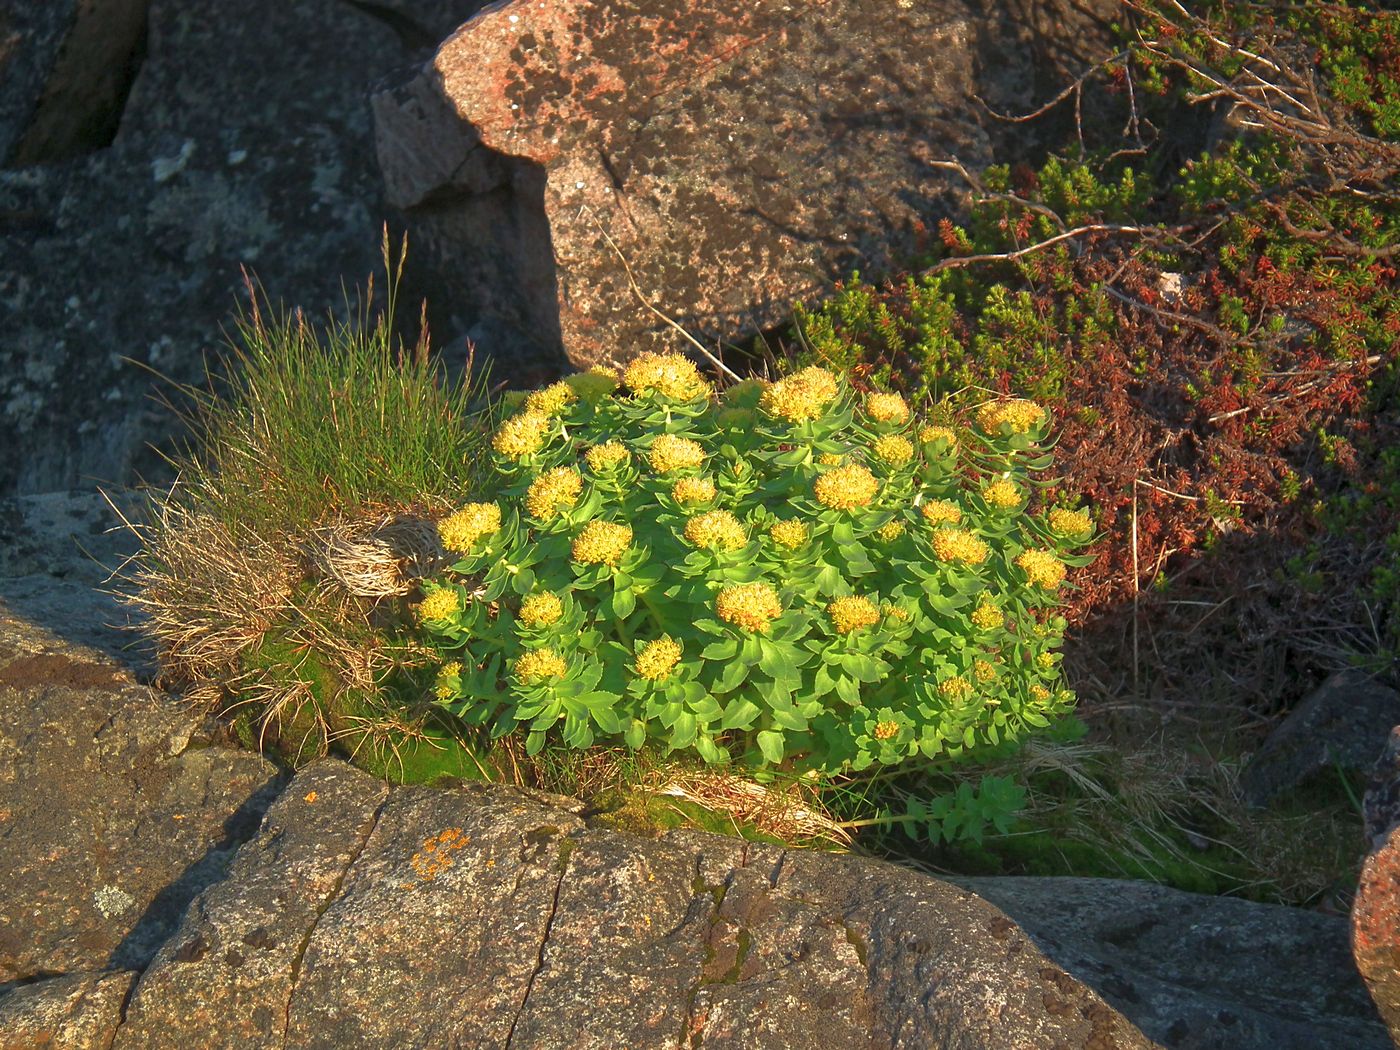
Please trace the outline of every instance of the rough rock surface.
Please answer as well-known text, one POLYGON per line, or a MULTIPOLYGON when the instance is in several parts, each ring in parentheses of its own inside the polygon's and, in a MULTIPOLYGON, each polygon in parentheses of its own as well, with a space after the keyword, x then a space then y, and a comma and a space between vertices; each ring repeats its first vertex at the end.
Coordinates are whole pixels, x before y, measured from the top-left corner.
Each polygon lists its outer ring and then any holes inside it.
POLYGON ((567 1048, 762 1047, 1145 1047, 1152 1045, 1092 992, 1047 961, 1002 913, 963 890, 877 862, 794 852, 691 832, 648 841, 587 827, 571 801, 502 788, 384 788, 344 765, 326 761, 299 774, 269 812, 260 835, 243 848, 227 880, 206 890, 138 982, 114 1047, 340 1047, 439 1046, 567 1048))
POLYGON ((1400 725, 1391 730, 1386 748, 1377 763, 1364 800, 1365 822, 1370 850, 1364 862, 1352 911, 1352 946, 1356 962, 1379 1011, 1396 1040, 1400 1045, 1400 725))
POLYGON ((621 0, 581 3, 517 0, 488 8, 447 40, 417 78, 375 97, 377 151, 391 202, 408 210, 424 266, 435 267, 446 293, 433 297, 494 318, 506 328, 559 340, 576 365, 629 356, 676 336, 637 300, 612 238, 643 293, 688 330, 707 339, 735 339, 781 321, 795 299, 812 296, 855 267, 876 271, 919 246, 962 187, 932 162, 955 155, 972 166, 991 159, 984 114, 970 95, 1003 95, 1019 74, 1014 63, 979 79, 991 17, 955 0, 899 4, 883 0, 762 0, 742 5, 663 0, 639 9, 621 0))
POLYGON ((7 1050, 110 1050, 113 1033, 121 1021, 123 1008, 136 975, 133 971, 118 970, 109 972, 76 974, 47 979, 12 989, 0 997, 0 1042, 7 1050))
POLYGON ((1152 1038, 1180 1050, 1386 1050, 1391 1043, 1350 960, 1345 919, 1304 910, 1188 893, 1147 883, 1100 879, 1007 877, 956 880, 1006 911, 1053 961, 1094 989, 1152 1038))
POLYGON ((77 90, 62 55, 81 58, 70 72, 130 79, 107 114, 112 128, 69 133, 70 149, 47 148, 0 172, 0 430, 0 494, 50 491, 91 479, 119 482, 160 473, 162 462, 145 447, 175 430, 175 416, 151 399, 152 390, 171 391, 150 370, 182 382, 200 381, 206 355, 220 351, 227 322, 241 295, 243 265, 256 272, 270 295, 319 316, 344 304, 343 281, 355 285, 380 269, 379 247, 385 212, 373 151, 369 96, 381 78, 422 56, 480 5, 478 0, 243 0, 148 0, 58 0, 40 4, 0 0, 0 133, 20 142, 75 109, 60 107, 46 124, 35 116, 53 92, 77 90), (110 20, 139 10, 144 21, 138 65, 123 72, 110 20))
POLYGON ((1340 768, 1345 771, 1366 775, 1383 749, 1391 727, 1400 722, 1400 691, 1360 670, 1344 670, 1333 675, 1306 697, 1267 738, 1241 773, 1241 786, 1250 805, 1261 806, 1314 776, 1340 768))

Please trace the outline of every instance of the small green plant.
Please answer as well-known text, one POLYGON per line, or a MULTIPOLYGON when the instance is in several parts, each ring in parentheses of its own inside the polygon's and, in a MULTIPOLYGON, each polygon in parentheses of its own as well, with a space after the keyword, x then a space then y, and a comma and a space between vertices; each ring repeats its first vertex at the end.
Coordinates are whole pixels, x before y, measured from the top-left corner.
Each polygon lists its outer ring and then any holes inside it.
POLYGON ((1052 612, 1075 546, 1091 538, 1090 514, 1065 508, 1035 513, 1038 476, 1050 466, 1047 412, 1028 400, 984 403, 969 427, 922 426, 899 395, 875 393, 859 398, 834 374, 813 366, 770 384, 747 380, 719 397, 683 357, 642 354, 618 380, 595 370, 532 393, 494 435, 499 499, 467 505, 437 524, 443 545, 460 559, 426 589, 417 617, 444 660, 435 690, 441 705, 498 738, 523 733, 531 755, 555 738, 578 750, 602 741, 696 753, 707 763, 834 773, 934 759, 957 759, 1018 740, 1070 710, 1074 698, 1060 683, 1058 653, 1064 622, 1052 612))

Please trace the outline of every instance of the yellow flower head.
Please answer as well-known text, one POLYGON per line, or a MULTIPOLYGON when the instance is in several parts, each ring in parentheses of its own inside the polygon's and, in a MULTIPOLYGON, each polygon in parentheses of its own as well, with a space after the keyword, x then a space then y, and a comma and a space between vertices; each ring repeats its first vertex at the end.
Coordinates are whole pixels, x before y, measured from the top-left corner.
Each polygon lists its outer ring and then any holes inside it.
POLYGON ((696 547, 714 551, 727 552, 737 550, 747 542, 747 537, 741 522, 728 510, 713 510, 697 514, 689 518, 684 529, 684 537, 696 547))
POLYGON ((1055 667, 1057 660, 1057 654, 1050 652, 1043 652, 1038 655, 1037 660, 1038 666, 1044 670, 1050 670, 1055 667))
POLYGON ((900 622, 908 622, 911 618, 909 612, 903 608, 899 606, 891 604, 886 604, 883 609, 884 614, 890 618, 900 622))
POLYGON ((907 422, 910 416, 910 411, 906 402, 899 394, 887 393, 872 393, 866 399, 866 412, 875 422, 901 424, 907 422))
POLYGON ((984 597, 971 615, 971 620, 976 627, 983 630, 991 630, 1003 627, 1005 623, 1005 616, 996 605, 984 597))
POLYGON ((1048 701, 1051 697, 1050 691, 1042 685, 1035 683, 1030 686, 1029 691, 1033 700, 1040 703, 1048 701))
POLYGON ((1049 523, 1052 530, 1059 535, 1075 537, 1083 536, 1092 531, 1093 526, 1089 514, 1085 511, 1072 511, 1062 508, 1053 508, 1049 514, 1049 523))
POLYGON ((636 656, 636 671, 640 677, 655 681, 664 679, 669 676, 682 655, 682 647, 668 636, 647 642, 636 656))
POLYGON ((934 533, 931 542, 935 554, 940 560, 972 564, 981 564, 988 558, 990 550, 986 543, 966 530, 955 528, 944 528, 934 533))
POLYGON ((564 378, 563 382, 580 399, 589 404, 596 404, 608 396, 619 385, 616 373, 609 369, 595 367, 587 372, 572 374, 564 378))
POLYGON ((615 440, 611 440, 589 449, 585 456, 585 460, 590 469, 597 473, 601 473, 614 468, 627 461, 630 455, 626 448, 619 442, 615 440))
POLYGON ((878 482, 866 467, 855 463, 826 471, 817 478, 815 485, 815 495, 818 502, 825 506, 839 510, 849 510, 869 505, 878 490, 878 482))
POLYGON ((1066 577, 1066 567, 1049 551, 1032 549, 1025 551, 1016 558, 1015 562, 1026 574, 1031 583, 1048 590, 1056 590, 1066 577))
POLYGON ((535 518, 543 521, 554 517, 558 512, 574 505, 580 496, 582 488, 582 478, 578 471, 571 467, 556 467, 541 473, 530 485, 525 496, 526 509, 535 518))
POLYGON ((523 458, 538 451, 542 447, 550 425, 549 417, 541 413, 528 410, 506 420, 497 432, 493 440, 493 448, 502 455, 513 458, 523 458))
POLYGON ((1005 509, 1009 509, 1019 506, 1023 500, 1020 490, 1009 480, 1003 478, 993 481, 982 490, 983 497, 990 506, 1005 509))
POLYGON ((567 662, 550 647, 542 647, 523 653, 516 662, 514 670, 516 678, 523 683, 528 684, 546 679, 563 677, 567 672, 567 662))
POLYGON ((993 664, 986 660, 982 659, 978 659, 974 661, 974 676, 978 682, 985 684, 995 681, 998 675, 997 670, 993 664))
POLYGON ((997 433, 1003 424, 1007 425, 1012 433, 1025 433, 1042 423, 1046 417, 1046 412, 1042 407, 1032 401, 1019 399, 985 403, 977 412, 977 423, 986 433, 997 433))
POLYGON ((687 477, 677 480, 672 489, 672 497, 679 503, 706 503, 715 499, 717 494, 716 486, 711 479, 704 477, 687 477))
POLYGON ((880 721, 875 726, 873 732, 875 739, 883 741, 891 739, 898 735, 899 727, 895 721, 880 721))
POLYGON ((501 509, 496 503, 469 503, 437 524, 438 534, 445 549, 450 551, 467 552, 478 539, 498 532, 501 524, 501 509))
POLYGON ((876 532, 877 537, 887 543, 892 542, 904 534, 907 526, 902 518, 895 518, 880 527, 876 532))
POLYGON ((557 595, 551 592, 538 592, 526 596, 521 602, 519 620, 529 628, 536 628, 551 625, 559 620, 563 613, 563 603, 557 595))
POLYGON ((844 635, 861 628, 875 625, 880 619, 879 609, 868 599, 860 596, 838 597, 827 606, 827 611, 837 632, 844 635))
POLYGON ((927 444, 939 441, 944 441, 949 449, 957 447, 957 438, 955 432, 948 427, 933 425, 923 426, 919 433, 920 441, 927 444))
POLYGON ((687 438, 681 438, 668 434, 662 434, 655 439, 648 453, 648 460, 654 471, 663 474, 678 470, 698 468, 703 464, 705 456, 703 449, 698 442, 687 438))
POLYGON ((624 553, 632 543, 633 529, 628 525, 598 520, 594 520, 587 523, 573 542, 571 549, 573 559, 584 564, 599 564, 616 565, 624 553))
POLYGON ((892 434, 886 434, 877 438, 872 447, 876 458, 886 465, 897 468, 906 465, 912 460, 914 453, 913 445, 903 436, 892 434))
POLYGON ((775 543, 788 550, 795 550, 806 543, 809 535, 808 526, 803 522, 796 519, 776 521, 770 528, 769 534, 775 543))
POLYGON ((434 693, 439 699, 446 700, 452 699, 456 695, 458 687, 451 680, 460 678, 462 664, 456 660, 442 664, 438 671, 434 685, 434 693))
POLYGON ((820 453, 816 458, 817 463, 822 466, 831 467, 840 466, 844 461, 845 457, 840 453, 820 453))
POLYGON ((960 523, 962 519, 962 511, 957 504, 947 500, 931 500, 920 507, 922 515, 930 525, 935 526, 960 523))
POLYGON ((965 700, 973 694, 973 687, 966 679, 960 676, 954 676, 940 682, 938 686, 939 693, 946 699, 956 702, 965 700))
POLYGON ((687 401, 711 394, 711 385, 701 377, 695 365, 680 354, 659 354, 652 352, 644 352, 626 366, 623 378, 628 387, 636 394, 655 393, 675 401, 687 401))
POLYGON ((452 589, 441 589, 430 592, 416 608, 419 623, 448 620, 460 611, 461 607, 458 593, 452 589))
POLYGON ((716 612, 720 619, 749 631, 767 633, 772 621, 782 614, 782 608, 776 591, 768 584, 757 582, 747 584, 733 585, 722 589, 716 597, 715 604, 716 612))
POLYGON ((530 393, 525 402, 526 411, 548 416, 557 415, 579 398, 570 384, 561 381, 530 393))
POLYGON ((830 404, 839 395, 839 385, 835 376, 827 370, 811 365, 772 384, 765 390, 761 400, 761 407, 770 414, 791 422, 800 422, 821 417, 830 404))

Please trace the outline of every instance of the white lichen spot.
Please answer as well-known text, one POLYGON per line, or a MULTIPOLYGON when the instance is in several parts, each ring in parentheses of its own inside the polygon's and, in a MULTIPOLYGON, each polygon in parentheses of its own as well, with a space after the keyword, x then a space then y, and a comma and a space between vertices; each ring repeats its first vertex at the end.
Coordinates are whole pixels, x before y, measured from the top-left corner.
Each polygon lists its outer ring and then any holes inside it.
POLYGON ((151 162, 151 167, 155 183, 164 183, 183 170, 194 153, 196 145, 194 139, 186 139, 175 156, 157 158, 151 162))
POLYGON ((103 917, 109 919, 122 915, 134 906, 135 902, 133 897, 115 885, 109 884, 98 887, 93 894, 94 904, 103 917))

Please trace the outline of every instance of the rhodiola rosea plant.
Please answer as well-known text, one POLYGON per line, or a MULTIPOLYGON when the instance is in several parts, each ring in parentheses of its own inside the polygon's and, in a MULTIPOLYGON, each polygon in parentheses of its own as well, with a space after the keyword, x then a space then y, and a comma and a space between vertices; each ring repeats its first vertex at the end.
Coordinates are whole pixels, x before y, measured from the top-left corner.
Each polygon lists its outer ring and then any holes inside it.
POLYGON ((816 367, 770 383, 748 380, 718 395, 683 356, 643 354, 622 373, 587 372, 531 393, 493 436, 496 501, 470 503, 437 524, 444 547, 458 560, 425 587, 417 618, 443 659, 434 692, 445 709, 496 737, 520 732, 533 755, 555 735, 573 749, 604 742, 694 751, 708 763, 835 773, 964 754, 1018 739, 1068 712, 1074 701, 1059 679, 1057 650, 1064 624, 1052 611, 1073 553, 1094 531, 1088 511, 1037 506, 1037 478, 1050 466, 1048 413, 1029 400, 992 401, 965 427, 923 424, 898 394, 856 395, 841 378, 816 367))

